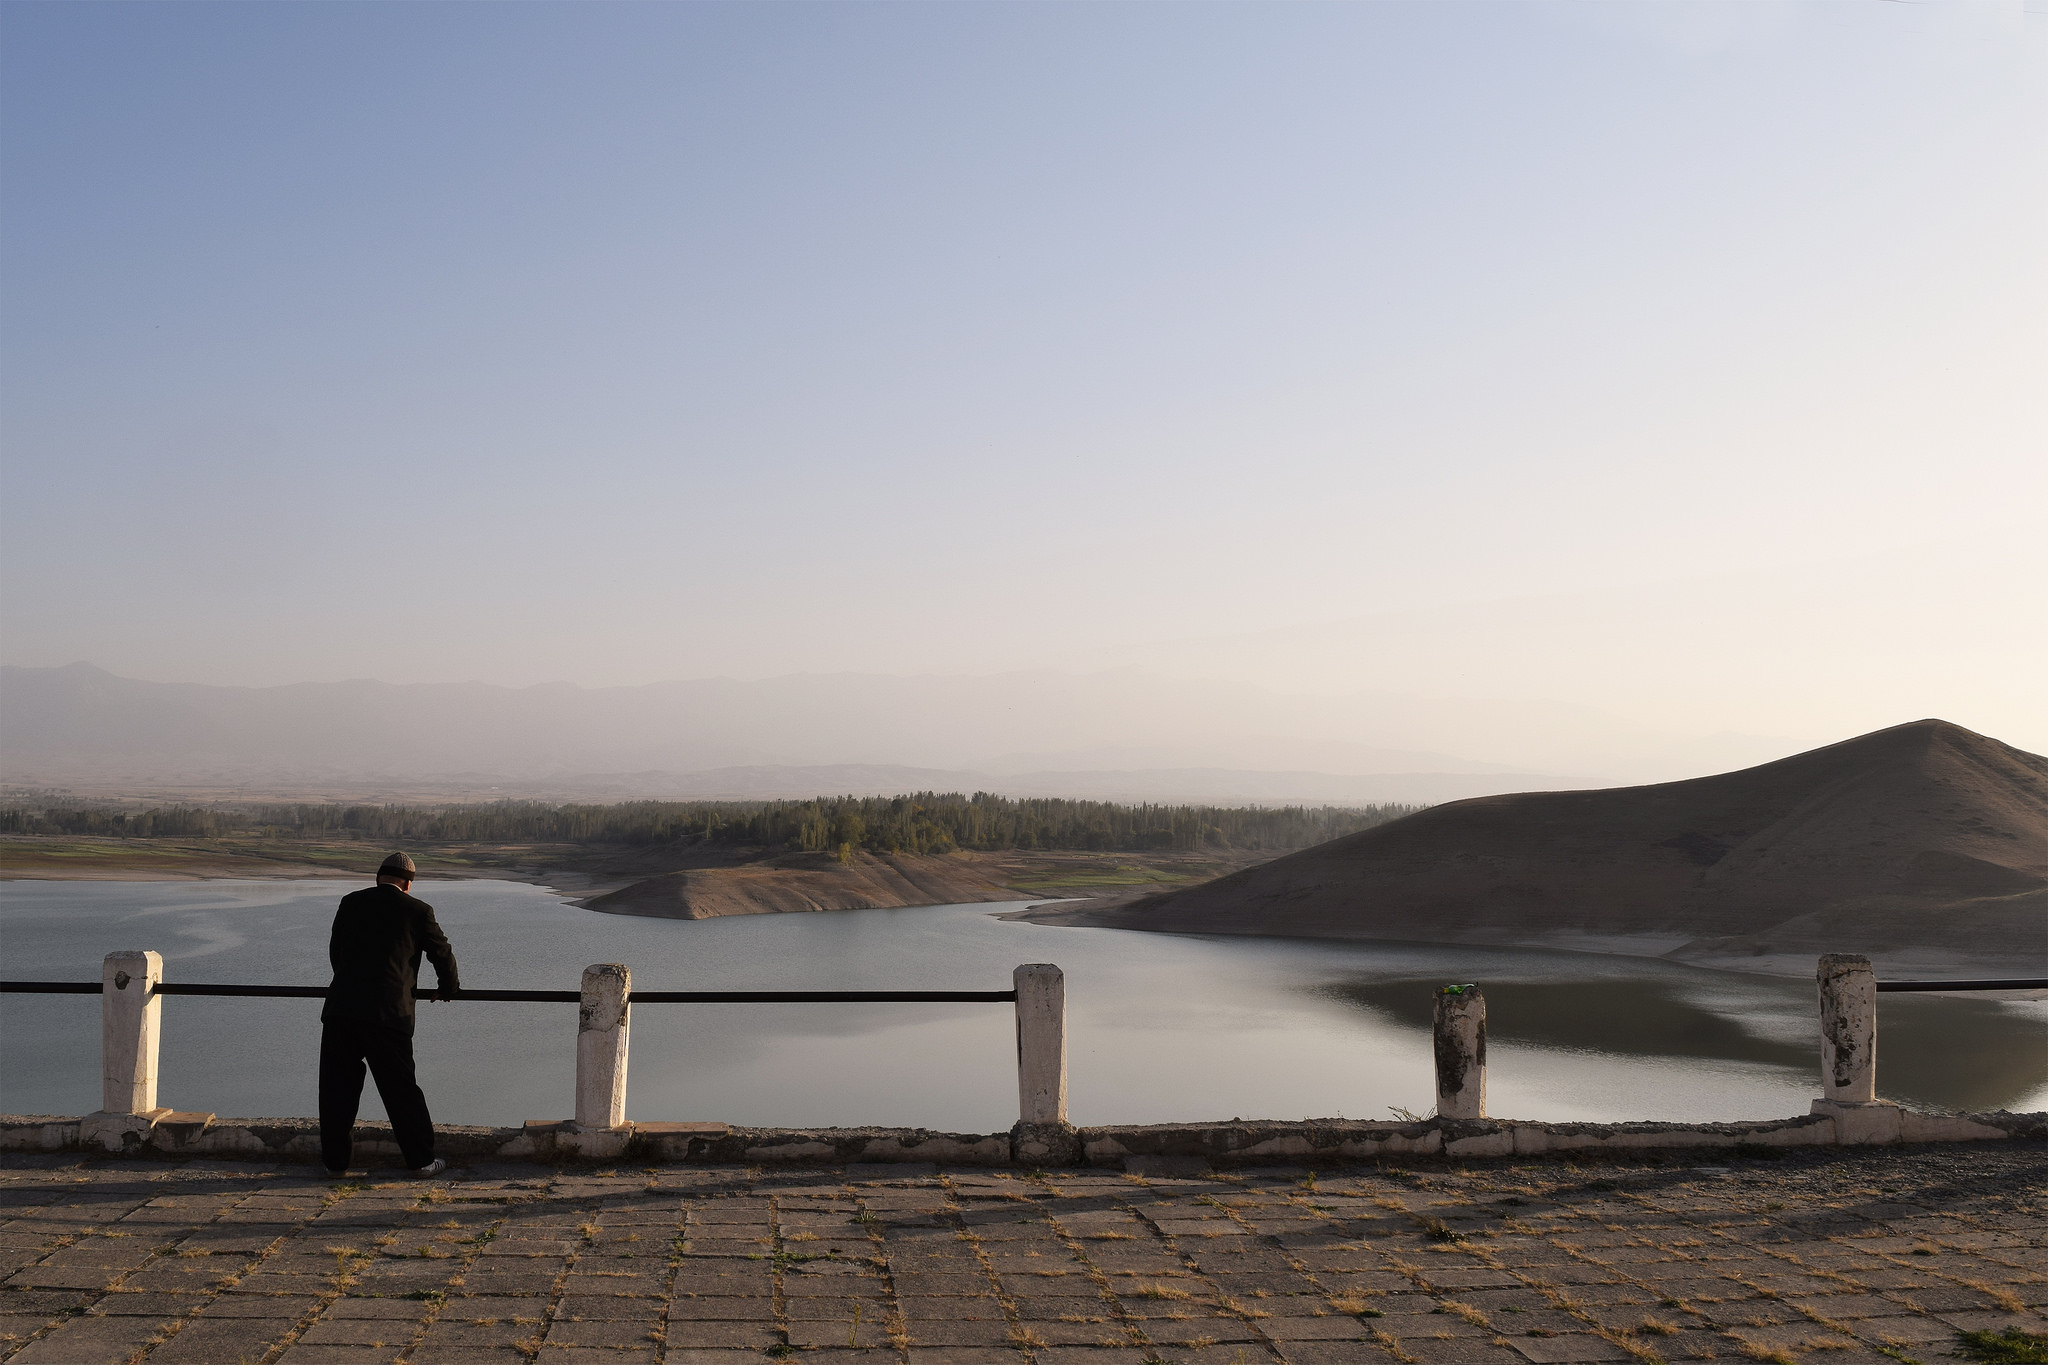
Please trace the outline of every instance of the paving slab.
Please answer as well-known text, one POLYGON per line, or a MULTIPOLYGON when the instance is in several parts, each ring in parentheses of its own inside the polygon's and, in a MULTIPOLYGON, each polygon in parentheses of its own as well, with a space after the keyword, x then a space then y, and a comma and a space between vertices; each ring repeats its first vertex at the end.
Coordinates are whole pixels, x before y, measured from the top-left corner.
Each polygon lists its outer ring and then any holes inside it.
POLYGON ((714 1168, 622 1174, 473 1167, 435 1183, 309 1184, 297 1169, 95 1161, 90 1158, 0 1158, 0 1363, 266 1361, 268 1365, 1192 1365, 1554 1365, 1759 1359, 1817 1365, 1889 1365, 1944 1356, 1968 1329, 2048 1331, 2048 1143, 2018 1140, 1966 1148, 1817 1149, 1763 1162, 1724 1157, 1711 1172, 1643 1156, 1487 1161, 1209 1174, 1192 1163, 1139 1179, 1086 1169, 1034 1178, 1000 1171, 714 1168))

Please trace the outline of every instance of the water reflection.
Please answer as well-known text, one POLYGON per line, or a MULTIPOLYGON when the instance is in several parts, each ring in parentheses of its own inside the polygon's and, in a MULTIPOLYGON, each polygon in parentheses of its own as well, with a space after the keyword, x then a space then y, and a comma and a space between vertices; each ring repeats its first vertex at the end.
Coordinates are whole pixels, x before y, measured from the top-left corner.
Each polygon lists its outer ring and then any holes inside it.
MULTIPOLYGON (((1694 981, 1655 975, 1625 978, 1603 973, 1576 980, 1484 980, 1489 1040, 1559 1050, 1647 1058, 1736 1060, 1805 1072, 1813 1066, 1819 1043, 1811 984, 1743 977, 1746 1008, 1736 1013, 1719 991, 1703 995, 1694 981)), ((2039 1004, 1888 992, 1879 998, 1879 1078, 1883 1097, 1924 1107, 1989 1111, 2048 1087, 2048 1023, 2039 1004)), ((1321 983, 1313 991, 1405 1027, 1429 1028, 1437 980, 1357 976, 1321 983)))
MULTIPOLYGON (((1769 1037, 1751 1031, 1739 1017, 1718 1013, 1696 1002, 1674 981, 1608 978, 1587 980, 1483 981, 1489 1039, 1553 1048, 1643 1057, 1720 1058, 1802 1069, 1812 1066, 1818 1043, 1769 1037)), ((1428 1028, 1432 1020, 1435 980, 1350 980, 1328 983, 1321 991, 1408 1026, 1428 1028)), ((1770 994, 1780 983, 1763 981, 1754 989, 1770 994)))
MULTIPOLYGON (((1443 981, 1477 981, 1487 991, 1494 1047, 1488 1084, 1494 1113, 1537 1119, 1738 1119, 1800 1114, 1819 1090, 1812 984, 1586 954, 1432 945, 1169 936, 998 921, 992 905, 668 921, 590 914, 537 887, 501 882, 437 882, 424 887, 454 941, 468 985, 573 988, 585 963, 626 961, 642 989, 1002 988, 1017 962, 1057 962, 1067 971, 1072 1112, 1080 1123, 1387 1115, 1389 1107, 1429 1108, 1431 992, 1443 981)), ((782 1125, 877 1123, 990 1133, 1015 1119, 1014 1036, 1008 1007, 977 1005, 645 1006, 634 1013, 629 1116, 782 1125)), ((0 947, 7 977, 91 980, 107 950, 151 946, 167 954, 166 975, 187 981, 324 982, 326 936, 343 883, 13 883, 0 883, 0 947)), ((1884 996, 1879 1077, 1894 1098, 1962 1107, 2048 1108, 2048 1006, 1884 996)), ((500 1124, 567 1115, 573 1086, 574 1005, 470 1004, 421 1009, 419 1067, 438 1120, 500 1124)), ((162 1099, 175 1107, 247 1116, 312 1113, 318 1002, 185 998, 165 1001, 162 1099)), ((98 1001, 89 997, 0 996, 0 1111, 80 1114, 98 1103, 98 1001)))
POLYGON ((2048 1086, 2048 1022, 2041 1005, 1896 993, 1879 995, 1878 1052, 1880 1091, 1885 1097, 1926 1106, 1985 1111, 2012 1105, 2048 1086))

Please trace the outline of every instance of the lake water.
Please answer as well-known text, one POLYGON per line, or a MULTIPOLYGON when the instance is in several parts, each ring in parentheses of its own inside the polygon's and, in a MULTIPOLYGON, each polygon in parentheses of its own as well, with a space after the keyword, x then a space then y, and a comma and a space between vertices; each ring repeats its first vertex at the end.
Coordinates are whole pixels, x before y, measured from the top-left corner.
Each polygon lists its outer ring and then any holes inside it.
MULTIPOLYGON (((1007 989, 1016 963, 1055 962, 1067 972, 1072 1118, 1079 1123, 1318 1117, 1387 1118, 1394 1105, 1425 1114, 1432 1107, 1431 990, 1441 982, 1479 982, 1489 1005, 1489 1113, 1557 1120, 1772 1118, 1803 1113, 1819 1091, 1814 988, 1810 982, 1704 971, 1647 960, 1521 950, 1171 936, 1002 922, 989 904, 672 922, 589 913, 543 888, 497 880, 421 884, 453 941, 467 987, 576 989, 584 964, 622 960, 641 989, 1007 989)), ((1013 1010, 997 1005, 646 1005, 633 1010, 628 1118, 782 1126, 876 1124, 992 1133, 1016 1119, 1013 1010)), ((345 882, 0 882, 0 974, 16 979, 97 980, 105 952, 140 947, 162 952, 169 981, 326 985, 326 933, 345 882)), ((1880 1006, 1880 1085, 1885 1096, 1930 1107, 2048 1109, 2048 1003, 1885 995, 1880 1006)), ((421 1077, 437 1121, 502 1125, 572 1113, 576 1006, 421 1002, 417 1046, 421 1077)), ((240 1117, 314 1115, 319 1001, 167 998, 163 1005, 161 1104, 240 1117)), ((0 1112, 77 1115, 98 1108, 98 998, 0 996, 0 1112)), ((383 1117, 370 1087, 365 1116, 383 1117)))

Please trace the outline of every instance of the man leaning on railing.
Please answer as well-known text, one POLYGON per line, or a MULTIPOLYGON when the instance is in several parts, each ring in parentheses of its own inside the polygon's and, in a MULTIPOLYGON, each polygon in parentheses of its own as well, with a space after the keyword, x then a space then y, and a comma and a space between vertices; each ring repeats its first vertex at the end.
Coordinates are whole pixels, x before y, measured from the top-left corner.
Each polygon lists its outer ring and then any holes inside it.
POLYGON ((450 1000, 459 988, 456 960, 430 905, 408 894, 417 869, 408 855, 394 852, 379 867, 375 885, 342 898, 331 932, 329 953, 334 975, 322 1013, 323 1029, 319 1067, 319 1105, 323 1164, 330 1175, 345 1175, 352 1155, 352 1131, 357 1115, 366 1070, 374 1077, 406 1165, 418 1176, 438 1175, 447 1164, 435 1156, 432 1120, 416 1078, 412 1044, 415 1022, 414 992, 422 955, 433 962, 438 977, 435 999, 450 1000))

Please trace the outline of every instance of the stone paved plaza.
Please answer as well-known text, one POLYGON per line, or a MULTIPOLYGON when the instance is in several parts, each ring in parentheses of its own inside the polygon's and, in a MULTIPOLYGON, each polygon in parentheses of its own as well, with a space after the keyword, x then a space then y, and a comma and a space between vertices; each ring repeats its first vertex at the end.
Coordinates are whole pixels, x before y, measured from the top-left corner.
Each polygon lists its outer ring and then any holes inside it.
POLYGON ((1816 1151, 1702 1167, 1681 1156, 1590 1162, 1450 1163, 1174 1177, 1088 1169, 1043 1173, 856 1167, 841 1170, 472 1168, 432 1182, 316 1180, 304 1168, 11 1157, 0 1165, 5 1240, 0 1357, 12 1362, 288 1362, 292 1365, 509 1365, 529 1359, 552 1365, 1145 1365, 1560 1365, 1636 1359, 1934 1365, 1967 1329, 2048 1329, 2048 1146, 2020 1140, 1914 1149, 1816 1151))

